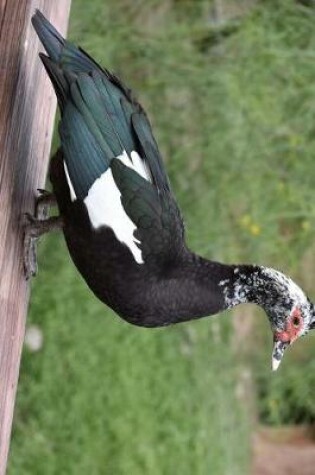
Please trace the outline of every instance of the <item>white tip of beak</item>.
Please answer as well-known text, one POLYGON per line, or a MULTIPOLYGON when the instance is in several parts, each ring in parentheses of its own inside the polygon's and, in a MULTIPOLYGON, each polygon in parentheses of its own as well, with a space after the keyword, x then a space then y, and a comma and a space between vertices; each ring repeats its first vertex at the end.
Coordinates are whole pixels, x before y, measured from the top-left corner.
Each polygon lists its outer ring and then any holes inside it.
POLYGON ((279 360, 273 357, 272 360, 272 371, 276 371, 279 367, 281 362, 281 360, 279 360))
POLYGON ((272 355, 272 370, 275 371, 277 370, 281 362, 285 349, 291 344, 288 342, 276 341, 274 344, 272 355))

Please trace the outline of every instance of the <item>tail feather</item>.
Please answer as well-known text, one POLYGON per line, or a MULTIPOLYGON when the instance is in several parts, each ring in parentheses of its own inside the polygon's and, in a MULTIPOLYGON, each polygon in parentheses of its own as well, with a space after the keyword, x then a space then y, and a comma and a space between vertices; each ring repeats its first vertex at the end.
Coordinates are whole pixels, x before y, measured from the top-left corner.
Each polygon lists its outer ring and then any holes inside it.
POLYGON ((69 88, 69 82, 66 76, 61 69, 55 62, 51 60, 51 58, 41 53, 40 52, 40 57, 46 70, 49 77, 53 85, 61 112, 63 112, 67 99, 69 88))
POLYGON ((71 71, 72 73, 89 72, 96 69, 101 69, 94 60, 81 49, 70 43, 62 37, 59 33, 38 9, 36 12, 32 18, 32 24, 50 59, 61 66, 64 71, 71 71))
POLYGON ((35 30, 38 36, 49 56, 54 62, 59 62, 62 51, 65 44, 65 40, 38 9, 36 12, 32 18, 32 23, 35 30))

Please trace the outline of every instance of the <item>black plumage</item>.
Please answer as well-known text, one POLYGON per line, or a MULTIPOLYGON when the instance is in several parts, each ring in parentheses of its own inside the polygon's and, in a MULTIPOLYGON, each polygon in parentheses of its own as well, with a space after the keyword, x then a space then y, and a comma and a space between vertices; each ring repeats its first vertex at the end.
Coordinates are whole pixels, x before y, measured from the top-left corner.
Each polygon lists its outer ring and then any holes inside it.
MULTIPOLYGON (((113 74, 102 68, 86 53, 62 38, 38 10, 32 20, 35 29, 49 56, 40 55, 56 92, 61 113, 59 129, 61 147, 51 162, 50 176, 63 224, 63 229, 69 251, 76 266, 93 292, 122 317, 133 324, 150 327, 161 326, 214 314, 240 303, 253 302, 262 306, 266 311, 275 334, 280 342, 274 352, 274 358, 279 359, 286 329, 294 312, 298 307, 303 319, 294 336, 304 334, 313 326, 314 308, 300 288, 281 273, 264 267, 244 265, 234 266, 207 260, 190 251, 185 242, 183 221, 170 186, 160 153, 145 112, 126 86, 113 74), (99 192, 97 201, 90 202, 89 197, 101 181, 121 199, 115 203, 122 207, 128 227, 134 226, 132 241, 119 238, 118 229, 108 223, 99 225, 93 222, 93 207, 102 206, 103 194, 99 192)), ((110 206, 111 196, 105 205, 110 206)))

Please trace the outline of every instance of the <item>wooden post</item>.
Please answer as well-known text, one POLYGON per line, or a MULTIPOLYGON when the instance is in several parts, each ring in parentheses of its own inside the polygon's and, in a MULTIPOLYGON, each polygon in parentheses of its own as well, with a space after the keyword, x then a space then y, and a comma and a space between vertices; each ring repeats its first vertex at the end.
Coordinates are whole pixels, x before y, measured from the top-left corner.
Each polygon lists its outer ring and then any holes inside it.
POLYGON ((51 141, 56 104, 54 93, 43 67, 38 57, 39 42, 29 20, 38 7, 61 33, 65 33, 70 9, 70 0, 0 0, 0 475, 5 475, 21 352, 23 343, 29 294, 29 284, 25 280, 23 272, 23 213, 34 210, 34 200, 36 189, 44 187, 51 141))

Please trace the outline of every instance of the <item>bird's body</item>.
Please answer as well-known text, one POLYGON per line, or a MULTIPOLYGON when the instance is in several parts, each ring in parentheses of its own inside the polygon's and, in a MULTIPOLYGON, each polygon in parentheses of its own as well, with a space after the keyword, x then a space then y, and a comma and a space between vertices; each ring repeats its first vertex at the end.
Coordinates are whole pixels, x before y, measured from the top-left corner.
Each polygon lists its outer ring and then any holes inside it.
POLYGON ((117 77, 101 67, 82 50, 63 39, 41 13, 37 12, 33 19, 33 24, 48 54, 41 57, 56 92, 61 113, 60 129, 61 147, 51 163, 50 176, 63 224, 63 229, 69 251, 76 266, 95 295, 130 323, 147 327, 162 326, 214 314, 243 302, 253 302, 265 307, 272 324, 276 322, 279 332, 285 322, 276 318, 274 307, 280 308, 290 316, 299 298, 300 312, 306 315, 296 333, 300 335, 310 327, 312 312, 310 302, 298 287, 290 292, 290 280, 275 271, 256 266, 232 266, 206 260, 190 251, 186 245, 182 218, 171 188, 150 124, 143 109, 117 77), (286 284, 279 287, 280 280, 286 284))
POLYGON ((232 267, 206 260, 190 252, 183 243, 181 248, 170 261, 158 263, 154 259, 138 263, 126 244, 119 240, 110 226, 102 226, 96 231, 91 224, 86 205, 80 200, 71 201, 67 179, 64 169, 62 152, 60 152, 51 160, 50 177, 61 214, 64 219, 63 229, 69 251, 76 266, 98 298, 115 310, 122 317, 133 324, 150 327, 166 325, 216 313, 225 308, 223 290, 219 285, 223 278, 229 279, 234 275, 232 267))

